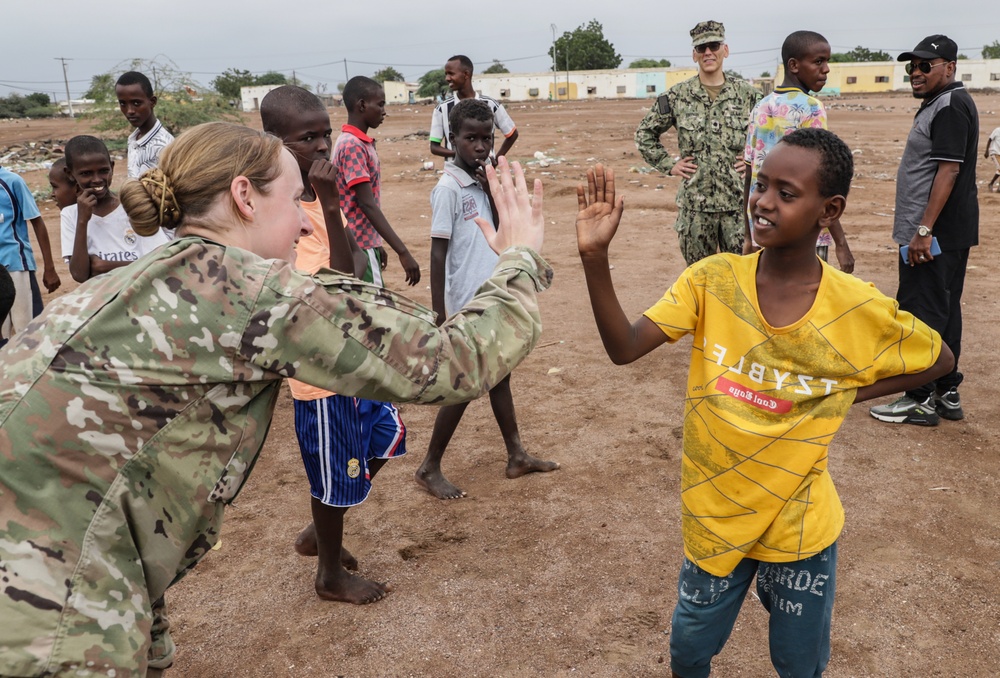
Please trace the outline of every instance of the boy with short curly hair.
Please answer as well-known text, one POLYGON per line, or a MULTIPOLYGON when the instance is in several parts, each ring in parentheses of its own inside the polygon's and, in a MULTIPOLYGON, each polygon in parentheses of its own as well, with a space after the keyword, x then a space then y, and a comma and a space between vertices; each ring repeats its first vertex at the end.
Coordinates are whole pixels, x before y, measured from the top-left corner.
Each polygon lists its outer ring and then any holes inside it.
POLYGON ((821 676, 830 656, 830 629, 836 577, 837 545, 845 515, 828 469, 828 447, 852 404, 912 387, 950 371, 955 359, 940 335, 871 286, 820 261, 814 249, 818 232, 843 213, 854 167, 849 148, 830 131, 804 128, 783 137, 763 161, 750 202, 754 235, 764 249, 752 255, 717 254, 688 267, 671 288, 634 323, 630 323, 616 296, 609 271, 608 247, 619 225, 625 203, 615 192, 614 175, 599 165, 588 173, 589 192, 579 186, 578 244, 597 325, 607 353, 616 364, 631 363, 662 344, 693 335, 685 404, 681 484, 681 505, 684 551, 670 641, 672 673, 683 678, 708 678, 712 658, 722 650, 752 581, 768 613, 771 660, 780 676, 821 676))

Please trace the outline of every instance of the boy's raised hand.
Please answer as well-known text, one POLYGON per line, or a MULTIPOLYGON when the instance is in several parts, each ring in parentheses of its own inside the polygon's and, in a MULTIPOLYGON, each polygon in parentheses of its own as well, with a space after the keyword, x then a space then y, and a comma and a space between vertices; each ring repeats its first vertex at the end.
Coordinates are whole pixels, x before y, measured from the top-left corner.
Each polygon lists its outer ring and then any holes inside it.
POLYGON ((533 198, 529 196, 522 167, 517 161, 510 165, 505 157, 501 156, 497 162, 497 167, 488 166, 484 169, 489 182, 490 192, 496 205, 499 222, 496 231, 488 221, 480 217, 475 220, 491 248, 498 254, 513 246, 527 246, 540 253, 544 234, 543 193, 542 182, 536 178, 533 183, 533 198))
POLYGON ((339 208, 339 194, 337 186, 337 177, 338 171, 335 165, 329 160, 318 157, 311 165, 307 178, 321 204, 325 206, 334 206, 339 208))
POLYGON ((581 256, 592 254, 606 254, 608 247, 616 232, 624 209, 624 196, 616 196, 614 172, 599 164, 587 171, 587 186, 586 191, 582 184, 578 185, 577 192, 579 211, 576 222, 578 246, 578 250, 581 256))

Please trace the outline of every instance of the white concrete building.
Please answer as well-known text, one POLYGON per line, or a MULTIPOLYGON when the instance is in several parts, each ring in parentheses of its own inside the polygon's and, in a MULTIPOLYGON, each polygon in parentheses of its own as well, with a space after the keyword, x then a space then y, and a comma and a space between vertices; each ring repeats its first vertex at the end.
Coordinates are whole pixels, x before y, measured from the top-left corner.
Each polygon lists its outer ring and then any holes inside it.
POLYGON ((248 112, 259 110, 260 102, 268 92, 282 85, 257 85, 255 86, 249 86, 241 87, 241 110, 248 112))

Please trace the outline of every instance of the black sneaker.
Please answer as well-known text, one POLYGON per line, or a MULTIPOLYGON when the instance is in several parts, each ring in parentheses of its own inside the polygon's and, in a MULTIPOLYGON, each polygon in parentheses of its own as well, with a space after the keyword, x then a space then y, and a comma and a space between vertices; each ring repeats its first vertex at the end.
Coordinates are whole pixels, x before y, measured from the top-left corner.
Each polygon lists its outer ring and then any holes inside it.
POLYGON ((964 418, 964 412, 961 406, 960 397, 957 388, 952 388, 944 394, 936 396, 935 403, 935 410, 938 415, 943 418, 954 421, 961 420, 964 418))
POLYGON ((939 422, 939 416, 936 412, 934 398, 929 396, 923 403, 916 401, 908 396, 904 395, 896 401, 890 404, 871 407, 870 412, 871 416, 881 421, 891 423, 901 423, 925 426, 937 426, 939 422))

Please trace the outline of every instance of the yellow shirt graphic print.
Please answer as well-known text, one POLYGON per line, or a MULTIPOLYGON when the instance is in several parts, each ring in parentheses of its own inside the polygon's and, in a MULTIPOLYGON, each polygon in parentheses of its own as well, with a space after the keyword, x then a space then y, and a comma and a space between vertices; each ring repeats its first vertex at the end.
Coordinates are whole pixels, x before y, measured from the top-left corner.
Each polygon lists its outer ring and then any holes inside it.
POLYGON ((727 576, 745 556, 772 563, 806 559, 835 542, 843 526, 844 512, 827 468, 827 448, 854 400, 856 389, 892 375, 924 371, 937 360, 941 337, 871 285, 823 264, 823 276, 812 308, 794 324, 776 329, 767 324, 759 310, 754 279, 759 256, 716 255, 691 266, 645 315, 662 329, 671 342, 693 334, 685 407, 682 467, 682 524, 686 556, 712 575, 727 576))

